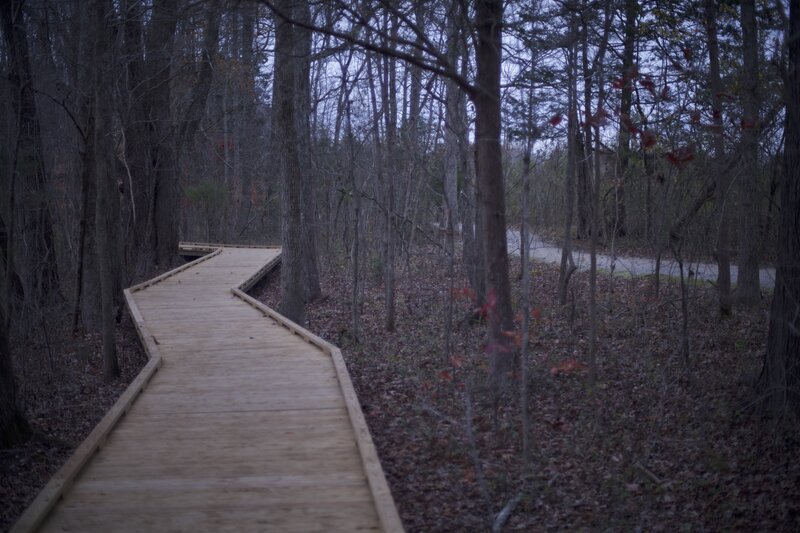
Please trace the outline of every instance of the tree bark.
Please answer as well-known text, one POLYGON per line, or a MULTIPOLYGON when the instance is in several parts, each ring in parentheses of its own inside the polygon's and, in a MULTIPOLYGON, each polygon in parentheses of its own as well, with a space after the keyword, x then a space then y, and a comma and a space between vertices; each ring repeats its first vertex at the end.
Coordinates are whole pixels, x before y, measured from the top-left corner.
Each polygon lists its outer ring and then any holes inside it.
POLYGON ((705 8, 704 12, 708 44, 709 64, 709 86, 711 91, 713 122, 714 171, 716 176, 716 202, 719 220, 718 225, 716 254, 718 266, 718 277, 717 282, 719 297, 719 312, 723 317, 731 314, 730 244, 729 230, 730 226, 730 178, 728 173, 722 171, 724 156, 724 148, 722 105, 721 101, 722 85, 720 74, 719 55, 719 47, 717 33, 717 10, 715 0, 705 0, 705 8))
POLYGON ((152 176, 149 170, 149 128, 146 73, 144 56, 145 48, 143 29, 141 0, 125 0, 122 4, 123 25, 123 40, 121 48, 120 67, 124 75, 124 100, 128 105, 120 108, 124 138, 123 154, 129 181, 129 205, 123 215, 126 225, 126 263, 131 271, 135 272, 137 268, 144 268, 155 259, 153 254, 148 251, 152 201, 151 197, 153 189, 152 176))
POLYGON ((112 73, 110 56, 112 43, 109 33, 111 24, 109 0, 94 0, 94 17, 96 32, 93 57, 95 66, 93 74, 94 112, 94 174, 96 185, 95 209, 96 257, 98 268, 100 290, 104 377, 106 381, 111 381, 118 377, 120 372, 116 351, 114 303, 116 289, 118 284, 115 279, 119 274, 114 242, 119 213, 119 198, 111 159, 114 153, 112 123, 112 97, 108 81, 112 73))
MULTIPOLYGON (((317 246, 318 222, 315 191, 315 173, 311 171, 312 165, 307 164, 303 173, 302 186, 302 207, 301 211, 303 239, 303 273, 305 298, 308 302, 318 299, 322 294, 319 277, 317 246)), ((310 82, 312 35, 311 31, 300 27, 295 27, 297 49, 295 56, 299 66, 296 75, 297 117, 300 152, 311 162, 312 140, 309 119, 311 112, 311 93, 310 82)), ((311 11, 307 0, 303 0, 296 3, 297 18, 307 24, 311 24, 311 11)))
MULTIPOLYGON (((14 180, 19 190, 14 193, 19 200, 16 211, 20 224, 20 234, 25 237, 25 246, 20 248, 15 265, 7 265, 23 283, 27 302, 40 302, 49 295, 58 290, 59 280, 54 247, 54 235, 49 203, 47 197, 47 180, 42 150, 41 134, 33 84, 27 32, 23 15, 23 0, 7 0, 0 3, 0 17, 7 48, 6 52, 10 61, 8 78, 12 88, 12 108, 17 118, 16 125, 18 129, 16 146, 15 167, 12 171, 19 174, 19 179, 14 180)), ((8 225, 13 223, 7 219, 8 225)))
MULTIPOLYGON (((395 180, 394 173, 388 171, 400 163, 396 161, 397 138, 396 62, 396 58, 389 56, 383 56, 384 71, 381 76, 381 92, 386 133, 386 141, 384 149, 384 169, 383 176, 385 180, 384 195, 384 201, 386 213, 385 224, 384 288, 385 292, 385 330, 391 332, 395 330, 395 262, 396 240, 395 213, 395 180)), ((386 29, 391 33, 392 39, 386 43, 387 47, 392 47, 397 40, 398 22, 395 16, 390 16, 391 27, 386 29)))
POLYGON ((759 255, 759 244, 760 240, 759 221, 761 207, 758 178, 758 142, 759 132, 758 91, 758 39, 754 0, 741 0, 741 15, 743 62, 741 73, 741 96, 743 111, 742 126, 743 145, 742 149, 743 173, 737 181, 740 201, 739 218, 741 223, 738 274, 736 296, 739 304, 750 307, 760 304, 759 255))
MULTIPOLYGON (((299 155, 295 92, 298 67, 294 53, 296 49, 295 30, 291 24, 281 19, 276 19, 273 106, 275 117, 274 133, 279 156, 282 186, 281 204, 282 208, 282 218, 281 313, 301 325, 305 320, 303 271, 302 232, 302 168, 299 155)), ((293 0, 282 0, 276 3, 284 13, 293 13, 293 0)))
MULTIPOLYGON (((639 4, 638 0, 625 0, 625 17, 622 74, 623 85, 621 91, 620 116, 630 117, 632 105, 633 85, 634 81, 632 74, 635 58, 636 28, 639 4)), ((631 133, 622 123, 619 128, 617 170, 615 178, 615 192, 616 212, 614 233, 618 236, 625 236, 627 232, 627 218, 625 194, 625 183, 628 173, 630 154, 630 145, 631 133)))
POLYGON ((578 239, 586 239, 590 234, 590 195, 591 197, 590 176, 589 151, 586 147, 586 133, 578 131, 576 135, 575 144, 575 151, 577 182, 576 181, 577 193, 577 230, 576 235, 578 239))
POLYGON ((778 261, 776 267, 776 281, 770 315, 768 341, 758 388, 763 398, 766 410, 776 417, 789 415, 800 416, 800 0, 790 0, 789 31, 785 38, 788 49, 788 63, 784 76, 784 84, 786 108, 783 171, 780 185, 781 207, 779 217, 778 261))
POLYGON ((156 263, 162 266, 171 266, 177 259, 177 251, 180 217, 179 188, 179 176, 177 172, 175 129, 172 122, 171 99, 171 72, 172 52, 176 27, 177 0, 158 0, 154 2, 152 17, 148 30, 148 57, 150 82, 148 88, 148 99, 150 106, 149 124, 150 136, 149 150, 150 156, 149 166, 153 177, 151 232, 150 246, 155 255, 156 263))
POLYGON ((30 432, 30 428, 18 403, 16 386, 8 335, 8 319, 3 315, 0 319, 0 448, 10 447, 26 439, 30 432))
POLYGON ((480 197, 479 209, 483 211, 483 222, 479 233, 487 262, 486 278, 492 386, 496 392, 501 390, 513 365, 513 353, 503 332, 514 330, 511 300, 505 213, 505 204, 500 137, 501 127, 500 86, 503 4, 502 0, 478 0, 475 7, 475 25, 477 32, 476 64, 477 68, 477 87, 474 97, 476 114, 475 127, 477 185, 480 197))
POLYGON ((97 185, 95 165, 96 150, 95 141, 95 105, 92 87, 92 96, 88 97, 85 105, 89 114, 87 118, 85 131, 87 136, 82 159, 81 184, 81 217, 79 228, 79 242, 78 247, 80 256, 78 267, 78 293, 76 297, 80 312, 81 324, 86 332, 101 332, 101 303, 97 256, 96 251, 96 189, 97 185))
POLYGON ((15 204, 15 175, 13 171, 8 184, 9 192, 3 199, 3 210, 0 214, 0 448, 10 447, 26 439, 29 434, 29 426, 18 403, 16 384, 9 339, 12 283, 15 273, 12 267, 13 263, 15 204))
MULTIPOLYGON (((443 177, 443 206, 445 222, 444 227, 451 231, 457 230, 459 213, 458 200, 459 143, 463 128, 463 121, 461 117, 461 102, 464 94, 453 80, 447 79, 445 83, 445 122, 444 127, 445 157, 443 177)), ((454 12, 457 8, 453 1, 449 21, 447 47, 447 57, 452 65, 458 64, 459 56, 459 34, 455 19, 454 12)), ((417 134, 417 127, 413 133, 417 134)))
MULTIPOLYGON (((462 199, 459 203, 462 208, 461 218, 462 224, 462 259, 466 269, 469 283, 475 294, 475 305, 477 309, 483 306, 486 300, 486 264, 485 251, 481 244, 480 233, 483 226, 483 210, 479 208, 480 198, 477 188, 474 163, 476 155, 470 145, 468 138, 469 129, 466 117, 466 100, 463 94, 460 94, 457 108, 458 114, 453 125, 457 128, 458 146, 457 161, 459 173, 463 180, 462 193, 462 199)), ((461 75, 466 75, 468 64, 463 40, 460 44, 461 52, 461 75)))
POLYGON ((567 158, 565 187, 564 240, 559 275, 559 305, 566 305, 569 280, 576 269, 572 255, 572 225, 574 213, 574 207, 576 163, 576 146, 578 142, 577 87, 577 52, 575 44, 577 40, 577 18, 573 13, 570 23, 571 36, 574 40, 567 50, 568 59, 567 63, 568 97, 567 142, 567 158))

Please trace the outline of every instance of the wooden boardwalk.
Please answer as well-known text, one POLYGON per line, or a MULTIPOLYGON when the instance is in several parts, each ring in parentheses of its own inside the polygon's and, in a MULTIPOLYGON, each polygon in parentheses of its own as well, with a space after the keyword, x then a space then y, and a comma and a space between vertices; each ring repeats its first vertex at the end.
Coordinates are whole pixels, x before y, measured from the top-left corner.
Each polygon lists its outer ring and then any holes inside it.
MULTIPOLYGON (((218 247, 211 253, 183 267, 126 291, 127 302, 151 361, 98 426, 23 515, 13 531, 304 531, 403 530, 339 350, 244 294, 239 288, 248 288, 279 261, 279 248, 218 247)), ((183 245, 183 251, 191 255, 193 246, 183 245)))

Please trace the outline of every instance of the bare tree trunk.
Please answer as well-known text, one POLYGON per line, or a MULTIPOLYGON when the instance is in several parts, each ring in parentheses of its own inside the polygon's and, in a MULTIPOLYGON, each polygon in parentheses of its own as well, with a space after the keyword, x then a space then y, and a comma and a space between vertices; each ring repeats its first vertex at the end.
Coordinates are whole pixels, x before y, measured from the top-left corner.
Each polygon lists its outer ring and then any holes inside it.
MULTIPOLYGON (((477 187, 474 164, 476 155, 470 148, 468 137, 468 127, 466 119, 466 104, 464 96, 460 94, 457 108, 458 114, 454 119, 454 126, 457 125, 458 149, 458 168, 463 180, 462 197, 460 204, 462 208, 462 259, 466 269, 470 287, 474 290, 476 307, 480 308, 486 302, 486 258, 485 251, 481 243, 480 234, 483 223, 483 211, 480 207, 480 198, 477 187)), ((462 42, 461 74, 466 75, 468 63, 462 42)))
MULTIPOLYGON (((281 173, 283 189, 281 198, 282 218, 281 313, 301 325, 304 320, 304 307, 305 295, 303 279, 302 228, 302 168, 299 156, 295 91, 298 67, 297 60, 294 56, 296 35, 293 26, 281 19, 276 19, 273 105, 275 116, 275 128, 276 144, 281 161, 281 173)), ((282 0, 276 3, 284 12, 292 13, 293 0, 282 0)))
MULTIPOLYGON (((315 174, 312 170, 311 159, 311 131, 309 120, 311 113, 310 75, 312 36, 312 31, 295 26, 296 38, 296 59, 298 63, 297 78, 297 104, 298 134, 300 146, 300 153, 304 154, 308 162, 303 173, 302 190, 302 228, 304 244, 303 249, 303 273, 306 301, 313 301, 321 296, 317 251, 317 233, 318 222, 314 182, 315 174)), ((297 19, 306 23, 311 23, 311 14, 308 0, 303 0, 296 3, 297 19)))
POLYGON ((79 255, 76 304, 78 306, 81 324, 86 331, 93 332, 98 332, 102 330, 101 313, 101 300, 97 257, 96 210, 97 185, 95 163, 96 156, 95 133, 95 103, 92 89, 92 96, 88 98, 85 104, 90 115, 87 118, 85 132, 87 136, 82 161, 83 167, 81 173, 81 217, 79 231, 78 255, 79 255))
MULTIPOLYGON (((16 178, 17 152, 15 151, 8 187, 8 193, 3 195, 0 216, 0 448, 10 447, 26 439, 31 431, 18 402, 13 360, 9 342, 12 281, 15 275, 12 267, 13 263, 15 206, 16 200, 14 192, 16 178)), ((17 135, 22 135, 18 130, 17 135)))
POLYGON ((6 52, 10 62, 8 78, 12 88, 12 107, 17 118, 18 135, 15 148, 17 165, 14 171, 20 174, 20 179, 14 180, 17 187, 22 187, 21 194, 16 194, 20 200, 16 210, 21 224, 20 233, 25 236, 25 246, 21 248, 14 265, 8 265, 23 283, 26 299, 30 302, 38 302, 58 290, 59 280, 54 247, 54 234, 46 187, 47 180, 42 150, 41 135, 32 76, 27 33, 22 8, 24 2, 20 0, 7 0, 0 3, 0 19, 6 44, 6 52))
MULTIPOLYGON (((464 127, 461 111, 462 92, 453 80, 448 79, 444 81, 446 90, 444 135, 445 143, 445 160, 443 181, 445 220, 445 226, 453 231, 457 230, 459 209, 458 202, 459 144, 464 127)), ((459 35, 454 11, 457 7, 451 4, 450 22, 447 47, 448 58, 451 64, 457 65, 459 58, 459 35)))
POLYGON ((591 195, 589 153, 589 145, 587 145, 586 132, 581 135, 577 135, 575 143, 577 179, 577 238, 583 239, 589 236, 591 232, 590 225, 590 213, 591 209, 589 204, 591 195))
POLYGON ((594 148, 592 152, 593 166, 589 187, 590 243, 589 313, 590 317, 589 348, 590 354, 589 375, 590 387, 595 387, 597 380, 597 337, 598 331, 597 286, 597 244, 600 230, 599 207, 599 186, 601 178, 599 120, 599 111, 604 100, 603 73, 604 58, 610 29, 611 13, 611 0, 607 0, 604 7, 605 17, 602 39, 591 68, 589 67, 588 46, 588 23, 584 22, 583 49, 584 85, 585 111, 586 117, 585 122, 586 148, 592 149, 592 128, 594 128, 594 148), (592 114, 592 78, 598 86, 598 105, 594 118, 592 114))
POLYGON ((510 287, 505 212, 505 205, 500 138, 501 127, 500 82, 503 6, 502 0, 478 0, 475 7, 475 24, 478 39, 476 52, 477 74, 477 89, 474 96, 476 115, 476 169, 478 189, 480 197, 479 209, 483 211, 483 223, 480 229, 480 240, 486 256, 487 304, 489 308, 489 344, 491 348, 491 380, 496 393, 502 389, 513 364, 513 352, 508 347, 503 331, 510 331, 514 329, 510 287))
POLYGON ((200 64, 187 108, 183 114, 177 137, 177 151, 180 155, 181 163, 180 168, 183 169, 192 150, 192 142, 201 120, 206 113, 206 106, 213 79, 216 57, 218 53, 222 4, 222 0, 212 0, 206 12, 206 21, 203 31, 204 37, 200 64))
POLYGON ((25 440, 30 433, 30 429, 17 400, 17 392, 8 335, 8 321, 6 316, 1 316, 0 321, 0 448, 7 448, 25 440))
POLYGON ((148 44, 149 82, 148 99, 150 103, 150 121, 148 125, 151 134, 149 150, 150 157, 149 166, 153 174, 153 187, 151 217, 151 248, 159 265, 168 266, 176 262, 180 216, 179 187, 179 177, 176 166, 176 148, 171 107, 171 60, 176 24, 177 0, 158 0, 154 2, 152 17, 148 30, 148 44))
POLYGON ((784 77, 784 84, 786 108, 783 171, 780 187, 781 207, 779 217, 778 261, 776 267, 776 281, 771 309, 768 342, 758 388, 765 401, 764 406, 772 415, 798 418, 800 414, 800 152, 800 0, 790 0, 789 32, 785 37, 788 49, 788 62, 784 77))
MULTIPOLYGON (((620 116, 630 118, 632 104, 633 86, 634 81, 632 74, 635 58, 636 28, 639 4, 638 0, 625 0, 625 16, 622 76, 624 84, 621 91, 620 116)), ((613 234, 617 236, 625 236, 627 232, 627 218, 625 194, 625 182, 627 178, 630 155, 630 143, 631 133, 624 125, 620 125, 618 141, 619 156, 617 160, 617 170, 615 178, 616 222, 613 234)))
POLYGON ((124 74, 124 101, 127 105, 121 107, 122 125, 124 136, 124 156, 131 182, 129 191, 131 207, 130 219, 127 223, 126 244, 128 248, 127 261, 129 265, 143 264, 140 260, 145 254, 140 254, 147 242, 147 223, 149 219, 147 211, 151 189, 150 177, 147 171, 147 122, 145 105, 144 62, 144 41, 142 33, 142 11, 141 0, 123 0, 121 7, 123 34, 123 40, 121 48, 121 68, 124 74))
POLYGON ((94 143, 95 154, 94 161, 94 174, 96 182, 95 224, 96 238, 96 253, 98 268, 100 289, 104 379, 109 382, 119 376, 119 367, 116 350, 114 306, 117 270, 117 258, 113 244, 113 237, 119 214, 118 194, 116 190, 116 179, 110 159, 114 153, 111 116, 112 110, 112 96, 107 82, 112 74, 110 56, 111 40, 109 36, 111 21, 108 0, 94 0, 94 17, 96 32, 94 46, 94 143))
MULTIPOLYGON (((385 182, 385 197, 384 201, 386 212, 385 233, 384 282, 385 296, 385 329, 390 332, 395 330, 395 261, 396 239, 395 214, 395 180, 393 172, 383 171, 385 182)), ((397 105, 395 88, 396 84, 396 61, 394 57, 383 57, 384 70, 381 76, 381 90, 386 132, 386 143, 384 153, 386 170, 393 168, 400 163, 396 159, 397 139, 397 105)), ((398 21, 394 15, 390 19, 391 28, 386 28, 392 37, 391 43, 396 42, 398 31, 398 21)))
MULTIPOLYGON (((83 131, 83 151, 81 155, 80 206, 80 214, 77 252, 78 260, 76 272, 76 290, 74 306, 73 328, 76 332, 81 326, 86 332, 100 333, 102 329, 101 295, 96 248, 96 189, 97 185, 95 163, 96 152, 95 137, 95 81, 93 69, 94 62, 82 61, 76 71, 76 78, 80 96, 78 103, 80 107, 80 119, 83 131)), ((94 3, 87 3, 78 15, 82 20, 83 26, 77 47, 86 54, 94 54, 95 41, 99 28, 95 27, 94 3)))
POLYGON ((741 4, 741 15, 743 62, 741 74, 741 96, 743 109, 742 130, 743 140, 742 155, 744 168, 738 183, 740 205, 739 218, 741 222, 739 263, 736 296, 738 303, 747 306, 754 306, 760 303, 759 257, 759 244, 760 240, 759 221, 761 210, 758 177, 758 139, 759 135, 758 88, 759 75, 757 26, 754 0, 743 0, 741 4))
POLYGON ((536 126, 534 118, 534 92, 532 84, 529 88, 526 134, 526 149, 523 157, 522 190, 521 248, 522 308, 522 325, 520 368, 520 400, 522 443, 522 451, 524 464, 528 466, 531 460, 530 439, 530 418, 528 404, 528 350, 531 309, 531 274, 529 266, 530 253, 529 244, 530 200, 531 154, 536 134, 536 126))
POLYGON ((565 189, 564 240, 559 275, 559 305, 566 305, 569 281, 576 268, 572 254, 572 221, 574 214, 574 205, 576 158, 576 147, 578 132, 577 109, 577 52, 575 46, 577 39, 577 17, 573 14, 571 18, 570 27, 571 35, 574 40, 567 51, 568 57, 567 65, 568 91, 568 115, 567 132, 568 138, 565 189))
POLYGON ((714 147, 714 170, 716 174, 716 196, 717 210, 719 216, 716 253, 718 265, 718 278, 717 283, 719 295, 719 312, 723 317, 731 314, 730 241, 729 231, 730 223, 730 209, 728 205, 730 198, 730 178, 728 173, 722 171, 724 155, 724 147, 722 105, 721 101, 722 85, 720 76, 719 55, 719 48, 717 34, 717 10, 715 0, 705 0, 705 18, 708 44, 709 62, 709 83, 712 100, 714 147))
POLYGON ((352 338, 356 344, 358 340, 360 309, 359 296, 360 254, 361 192, 358 186, 355 171, 354 139, 351 121, 351 110, 349 98, 349 93, 345 87, 347 79, 343 76, 343 93, 345 97, 347 140, 349 156, 348 171, 353 199, 353 232, 352 255, 352 283, 351 306, 352 338))

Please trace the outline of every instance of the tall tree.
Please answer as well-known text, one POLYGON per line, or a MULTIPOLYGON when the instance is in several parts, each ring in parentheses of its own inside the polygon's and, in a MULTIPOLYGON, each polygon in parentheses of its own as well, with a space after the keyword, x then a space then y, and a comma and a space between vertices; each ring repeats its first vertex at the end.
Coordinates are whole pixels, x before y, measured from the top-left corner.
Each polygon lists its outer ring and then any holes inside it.
POLYGON ((559 275, 559 303, 564 306, 567 301, 567 293, 569 281, 576 268, 572 254, 572 227, 574 212, 574 206, 577 145, 579 141, 577 106, 577 50, 578 32, 577 17, 574 12, 568 14, 569 24, 569 32, 566 52, 567 60, 566 64, 567 74, 568 107, 567 116, 567 157, 564 202, 565 202, 564 223, 564 237, 559 275))
MULTIPOLYGON (((635 48, 637 35, 636 28, 639 10, 639 0, 625 0, 625 16, 622 67, 622 75, 623 85, 621 91, 620 116, 626 118, 629 124, 632 104, 634 78, 633 73, 635 61, 635 48)), ((627 216, 625 196, 625 182, 628 176, 628 171, 630 156, 631 131, 622 123, 619 129, 617 166, 615 180, 615 224, 614 231, 619 237, 627 234, 627 216)))
MULTIPOLYGON (((302 207, 303 259, 302 263, 305 297, 307 301, 313 301, 321 296, 317 251, 317 228, 318 224, 315 189, 315 173, 311 171, 312 165, 306 165, 306 170, 303 174, 302 187, 302 207)), ((296 27, 296 45, 295 58, 298 63, 296 74, 296 109, 298 140, 300 144, 300 152, 308 159, 312 159, 312 134, 309 119, 311 112, 311 74, 312 32, 304 27, 296 27)), ((311 24, 312 16, 308 0, 303 0, 296 3, 297 18, 307 24, 311 24)))
POLYGON ((785 140, 783 156, 783 172, 780 185, 780 216, 778 238, 779 243, 774 294, 770 314, 768 342, 759 383, 760 392, 769 411, 776 416, 789 415, 800 416, 800 0, 789 0, 789 24, 785 40, 788 51, 788 61, 784 74, 784 91, 786 107, 785 120, 785 140))
POLYGON ((94 64, 93 76, 94 110, 94 176, 96 185, 95 207, 96 257, 99 277, 102 323, 103 357, 104 377, 108 382, 118 377, 120 372, 116 351, 114 302, 118 289, 119 266, 114 244, 119 222, 119 197, 116 186, 117 180, 114 172, 113 155, 115 151, 113 140, 112 120, 113 98, 108 82, 112 72, 111 50, 112 44, 111 32, 112 25, 110 0, 93 0, 95 37, 93 50, 94 64))
MULTIPOLYGON (((11 446, 26 438, 29 432, 29 428, 23 412, 18 403, 16 383, 12 355, 9 342, 11 298, 10 293, 14 271, 11 267, 13 263, 13 241, 14 199, 14 194, 3 194, 3 202, 7 203, 0 212, 0 448, 11 446)), ((10 183, 1 184, 13 192, 16 175, 12 168, 10 183)))
POLYGON ((177 251, 180 214, 178 173, 176 167, 176 142, 171 103, 172 93, 172 55, 177 23, 177 0, 155 0, 147 32, 148 82, 147 100, 150 110, 148 117, 149 138, 149 167, 152 177, 152 186, 150 216, 150 248, 158 265, 169 266, 177 259, 177 251))
POLYGON ((742 161, 743 172, 737 181, 739 194, 739 218, 741 222, 739 263, 736 294, 738 302, 747 306, 757 305, 760 301, 759 256, 759 247, 760 239, 759 224, 758 163, 758 141, 759 133, 758 90, 759 80, 758 57, 758 31, 755 13, 755 0, 741 0, 741 18, 743 62, 741 72, 741 97, 743 112, 741 124, 742 132, 742 161))
POLYGON ((715 252, 718 265, 718 275, 717 284, 719 296, 719 313, 724 316, 731 314, 730 244, 730 209, 731 197, 729 193, 730 185, 730 174, 723 169, 725 153, 722 108, 722 84, 720 70, 719 47, 717 25, 717 9, 716 0, 705 0, 704 12, 709 58, 709 87, 712 105, 713 135, 713 172, 716 177, 716 202, 718 217, 717 239, 715 252))
MULTIPOLYGON (((19 173, 19 179, 13 180, 17 190, 12 192, 18 199, 17 214, 20 234, 25 236, 25 245, 20 248, 13 265, 9 265, 15 272, 14 278, 20 280, 28 303, 36 303, 57 289, 59 280, 55 254, 53 226, 50 207, 47 196, 48 191, 40 125, 35 96, 27 31, 23 9, 24 0, 7 0, 0 3, 0 21, 10 63, 8 77, 12 90, 12 107, 16 120, 16 140, 13 152, 11 173, 19 173)), ((7 218, 6 224, 17 223, 7 218)))
POLYGON ((475 130, 477 187, 484 218, 480 233, 487 264, 487 302, 490 306, 489 321, 489 333, 490 345, 493 349, 491 370, 494 385, 499 387, 512 367, 513 361, 512 353, 505 345, 503 332, 514 329, 510 290, 505 211, 502 156, 500 140, 501 124, 500 80, 502 53, 503 0, 477 0, 475 7, 475 25, 477 36, 476 60, 475 119, 475 130))
MULTIPOLYGON (((274 134, 275 145, 279 153, 282 188, 281 204, 282 208, 282 226, 281 313, 297 323, 303 324, 305 292, 303 278, 302 199, 303 165, 300 159, 296 92, 299 67, 296 55, 298 33, 294 26, 280 18, 276 18, 273 106, 275 111, 274 134)), ((295 17, 295 0, 280 0, 274 4, 291 18, 295 17)))
MULTIPOLYGON (((148 88, 145 58, 145 47, 143 15, 145 11, 140 0, 124 0, 121 5, 123 38, 120 53, 122 80, 120 89, 125 96, 120 100, 126 104, 118 108, 122 124, 123 146, 123 161, 130 182, 129 198, 130 211, 126 216, 126 227, 127 263, 134 268, 145 265, 154 260, 154 254, 146 252, 149 245, 152 199, 152 177, 149 170, 150 155, 149 150, 149 103, 147 99, 148 88)), ((148 60, 154 59, 155 53, 147 55, 148 60)))

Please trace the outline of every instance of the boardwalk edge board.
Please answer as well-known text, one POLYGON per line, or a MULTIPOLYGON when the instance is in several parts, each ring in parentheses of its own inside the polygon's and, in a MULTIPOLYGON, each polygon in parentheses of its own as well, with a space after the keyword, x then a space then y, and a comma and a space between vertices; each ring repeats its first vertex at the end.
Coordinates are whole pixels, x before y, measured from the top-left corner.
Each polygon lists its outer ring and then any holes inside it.
POLYGON ((10 533, 21 533, 34 531, 41 526, 45 519, 94 455, 103 445, 112 431, 128 411, 162 364, 162 359, 152 336, 141 318, 141 314, 132 297, 131 289, 124 289, 124 297, 137 332, 149 359, 147 363, 91 432, 50 480, 28 507, 12 528, 10 533))
POLYGON ((255 299, 238 288, 231 288, 232 293, 270 318, 328 354, 332 359, 341 390, 344 396, 348 413, 352 424, 365 473, 375 501, 376 508, 383 530, 392 532, 404 530, 367 425, 340 349, 255 299))

